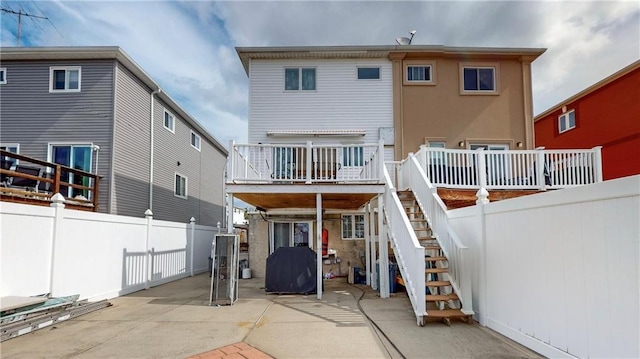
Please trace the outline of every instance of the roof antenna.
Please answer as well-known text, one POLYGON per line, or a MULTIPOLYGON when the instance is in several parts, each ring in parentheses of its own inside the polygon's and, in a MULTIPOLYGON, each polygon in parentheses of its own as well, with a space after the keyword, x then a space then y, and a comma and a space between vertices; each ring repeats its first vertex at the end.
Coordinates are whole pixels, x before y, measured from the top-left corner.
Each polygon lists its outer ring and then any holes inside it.
POLYGON ((404 37, 400 37, 396 38, 396 42, 400 45, 410 45, 414 36, 416 32, 416 30, 413 30, 408 33, 412 34, 410 38, 404 37))

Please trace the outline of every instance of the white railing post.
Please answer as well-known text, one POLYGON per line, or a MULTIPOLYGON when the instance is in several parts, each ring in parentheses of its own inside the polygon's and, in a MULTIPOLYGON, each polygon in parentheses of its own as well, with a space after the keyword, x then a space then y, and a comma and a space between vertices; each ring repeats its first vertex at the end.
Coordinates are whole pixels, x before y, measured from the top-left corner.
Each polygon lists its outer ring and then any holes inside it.
POLYGON ((379 244, 379 263, 378 274, 380 285, 379 292, 380 294, 380 298, 389 298, 389 267, 388 244, 388 239, 386 231, 386 227, 384 224, 384 200, 382 196, 378 196, 378 222, 379 244))
POLYGON ((488 296, 487 291, 487 267, 486 260, 487 256, 486 239, 486 230, 485 205, 489 203, 489 199, 488 198, 489 194, 487 190, 482 188, 477 191, 476 195, 477 199, 476 203, 478 211, 478 232, 480 236, 480 254, 479 289, 479 301, 478 306, 480 311, 479 318, 480 325, 486 326, 488 316, 487 312, 488 304, 487 300, 488 296))
POLYGON ((602 146, 597 146, 592 149, 594 153, 594 160, 595 178, 595 182, 601 182, 603 181, 602 160, 602 156, 601 149, 602 151, 602 146))
POLYGON ((544 147, 536 148, 537 152, 536 165, 536 180, 540 190, 546 190, 545 171, 545 158, 544 147))
MULTIPOLYGON (((379 232, 376 237, 374 227, 375 229, 375 209, 372 208, 372 210, 370 213, 370 227, 371 238, 370 245, 370 257, 371 255, 370 263, 371 265, 370 270, 370 274, 371 288, 375 290, 379 289, 378 288, 377 281, 377 274, 375 266, 376 260, 376 243, 379 239, 379 232)), ((378 215, 383 215, 379 213, 378 215)))
POLYGON ((235 142, 231 139, 229 143, 228 154, 229 152, 228 159, 227 169, 228 173, 228 181, 233 183, 236 178, 236 175, 234 171, 234 165, 236 152, 234 146, 235 148, 235 142))
POLYGON ((419 160, 420 164, 426 173, 429 173, 428 169, 430 164, 430 156, 427 155, 428 148, 425 144, 420 146, 419 156, 419 160))
POLYGON ((51 241, 51 250, 49 276, 49 291, 52 296, 54 295, 54 280, 55 264, 56 242, 63 237, 63 217, 64 219, 65 198, 59 193, 57 193, 51 198, 52 202, 50 205, 54 210, 54 219, 52 236, 51 241))
POLYGON ((478 181, 478 185, 482 188, 487 188, 487 170, 486 151, 484 151, 484 148, 478 148, 477 151, 477 169, 476 167, 478 181))
POLYGON ((195 235, 195 228, 196 220, 193 216, 190 219, 190 276, 193 277, 194 273, 194 267, 193 263, 194 257, 195 235))
POLYGON ((378 164, 377 169, 378 183, 384 183, 384 174, 383 170, 384 166, 384 142, 381 138, 378 143, 378 164))
POLYGON ((144 214, 145 214, 146 224, 146 230, 145 251, 146 255, 145 256, 145 289, 150 289, 151 270, 152 272, 151 263, 150 240, 151 234, 153 215, 152 211, 149 209, 147 209, 144 214))
POLYGON ((306 159, 305 157, 306 165, 305 176, 307 185, 308 184, 310 184, 312 179, 312 143, 311 141, 307 141, 306 146, 306 159))
MULTIPOLYGON (((366 269, 365 267, 366 279, 366 285, 371 286, 371 280, 370 276, 371 272, 371 257, 370 259, 371 244, 370 246, 371 240, 370 222, 371 220, 370 216, 371 210, 371 204, 367 203, 365 207, 365 214, 364 221, 365 229, 364 227, 365 235, 365 262, 366 269)), ((355 273, 354 276, 355 279, 355 273)))

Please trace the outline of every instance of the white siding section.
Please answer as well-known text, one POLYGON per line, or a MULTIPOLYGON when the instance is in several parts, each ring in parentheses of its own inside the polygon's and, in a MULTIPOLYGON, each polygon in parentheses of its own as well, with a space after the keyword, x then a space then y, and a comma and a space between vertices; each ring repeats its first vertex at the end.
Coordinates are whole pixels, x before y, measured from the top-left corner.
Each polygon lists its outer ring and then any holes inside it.
POLYGON ((359 142, 374 143, 379 140, 379 127, 393 127, 392 88, 392 75, 391 62, 386 59, 365 60, 361 59, 346 59, 344 60, 252 60, 250 70, 249 143, 277 143, 281 142, 296 143, 303 143, 307 140, 318 142, 333 142, 350 143, 359 142), (316 68, 316 91, 284 91, 284 67, 295 67, 316 68), (278 137, 268 138, 266 132, 270 130, 344 130, 353 129, 366 130, 366 136, 328 138, 278 137), (381 80, 357 80, 357 66, 380 67, 381 80))

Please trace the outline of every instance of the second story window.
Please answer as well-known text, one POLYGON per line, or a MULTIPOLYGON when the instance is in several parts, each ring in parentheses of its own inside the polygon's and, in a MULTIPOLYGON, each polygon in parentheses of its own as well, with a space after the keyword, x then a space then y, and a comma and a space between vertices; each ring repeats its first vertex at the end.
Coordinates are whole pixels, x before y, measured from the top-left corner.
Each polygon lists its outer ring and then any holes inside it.
POLYGON ((432 82, 432 78, 431 73, 432 68, 431 65, 422 65, 420 66, 407 66, 406 70, 407 79, 406 77, 407 82, 432 82))
POLYGON ((6 68, 0 68, 0 84, 6 84, 7 82, 7 78, 6 76, 7 72, 6 68))
POLYGON ((77 66, 72 66, 70 67, 50 67, 50 92, 80 92, 81 88, 81 67, 77 66))
POLYGON ((191 132, 191 146, 200 151, 201 147, 201 137, 192 131, 191 132))
POLYGON ((563 114, 558 117, 558 133, 562 133, 570 130, 576 127, 575 114, 575 110, 570 111, 563 114))
POLYGON ((297 91, 304 90, 302 91, 316 90, 316 68, 285 68, 285 91, 297 91))
POLYGON ((379 80, 380 78, 380 68, 378 67, 358 67, 357 71, 358 79, 359 80, 379 80))
POLYGON ((164 119, 163 126, 168 130, 173 133, 175 128, 175 119, 173 115, 165 109, 164 114, 164 119))
POLYGON ((462 70, 463 82, 463 92, 483 92, 494 93, 497 91, 496 84, 496 67, 469 67, 463 66, 462 70))

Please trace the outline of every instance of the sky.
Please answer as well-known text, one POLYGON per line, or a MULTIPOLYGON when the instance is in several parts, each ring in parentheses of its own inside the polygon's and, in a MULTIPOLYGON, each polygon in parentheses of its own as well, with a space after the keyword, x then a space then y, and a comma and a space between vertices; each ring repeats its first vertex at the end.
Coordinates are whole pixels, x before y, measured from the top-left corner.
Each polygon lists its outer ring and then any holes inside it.
MULTIPOLYGON (((548 48, 532 65, 534 116, 640 59, 640 1, 293 1, 41 1, 18 1, 2 0, 1 8, 48 18, 22 17, 20 46, 120 46, 173 98, 226 147, 231 139, 242 144, 247 142, 248 80, 234 47, 362 45, 395 45, 395 37, 409 36, 408 31, 417 30, 412 44, 475 47, 548 48)), ((16 46, 18 21, 16 15, 1 12, 0 46, 16 46)))

